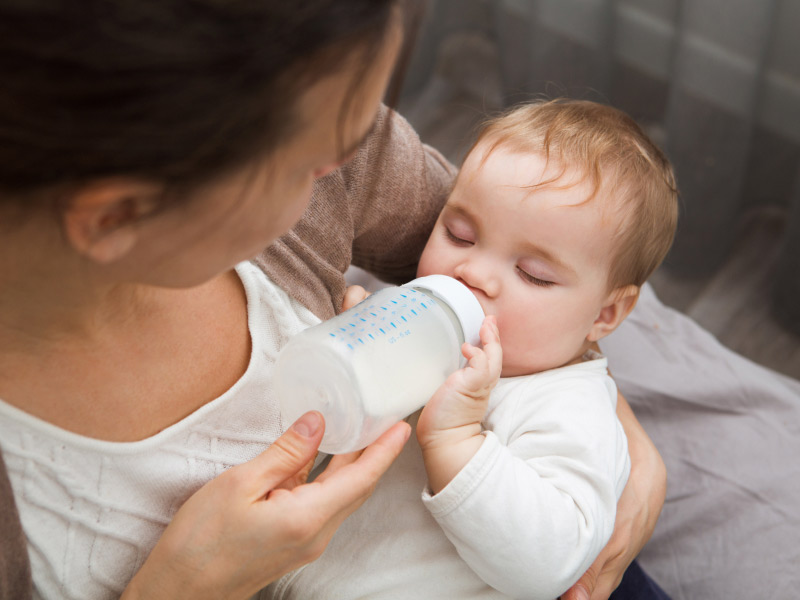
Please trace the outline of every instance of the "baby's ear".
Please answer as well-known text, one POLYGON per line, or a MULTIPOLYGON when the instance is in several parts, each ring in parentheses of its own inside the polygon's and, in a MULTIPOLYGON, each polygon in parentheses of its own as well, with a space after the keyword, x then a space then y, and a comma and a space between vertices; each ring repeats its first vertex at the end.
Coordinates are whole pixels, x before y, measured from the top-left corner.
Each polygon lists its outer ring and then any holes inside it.
POLYGON ((604 304, 587 337, 588 341, 595 342, 613 332, 626 317, 628 316, 635 306, 638 299, 640 290, 639 286, 631 285, 616 288, 608 295, 604 304))

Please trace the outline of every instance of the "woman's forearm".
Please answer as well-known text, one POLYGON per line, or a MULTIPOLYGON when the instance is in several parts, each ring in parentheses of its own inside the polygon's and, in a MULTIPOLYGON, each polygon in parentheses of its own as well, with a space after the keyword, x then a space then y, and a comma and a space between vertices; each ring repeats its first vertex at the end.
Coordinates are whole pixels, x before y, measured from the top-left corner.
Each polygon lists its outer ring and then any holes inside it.
POLYGON ((631 475, 629 480, 647 502, 650 509, 647 521, 649 532, 646 539, 642 541, 642 547, 649 538, 662 509, 666 495, 667 475, 665 463, 657 449, 636 417, 627 401, 622 394, 618 392, 617 415, 622 425, 628 439, 629 452, 631 460, 631 475))
POLYGON ((589 597, 593 600, 606 600, 619 584, 627 568, 651 537, 665 500, 667 479, 665 465, 657 449, 637 419, 625 398, 618 392, 617 414, 626 434, 631 462, 630 476, 617 505, 617 511, 613 534, 607 545, 590 568, 572 588, 562 595, 563 600, 577 600, 589 597))
POLYGON ((628 439, 629 454, 631 459, 631 471, 628 482, 618 505, 618 524, 627 529, 631 548, 631 560, 636 556, 651 537, 665 501, 667 480, 666 466, 659 452, 634 414, 626 399, 618 392, 617 414, 628 439))

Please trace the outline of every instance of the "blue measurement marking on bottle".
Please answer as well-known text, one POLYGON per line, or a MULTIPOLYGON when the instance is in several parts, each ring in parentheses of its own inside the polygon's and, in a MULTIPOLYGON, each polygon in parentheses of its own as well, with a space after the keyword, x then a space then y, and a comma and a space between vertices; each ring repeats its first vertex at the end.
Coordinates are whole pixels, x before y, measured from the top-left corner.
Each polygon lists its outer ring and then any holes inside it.
POLYGON ((353 351, 362 346, 366 346, 384 339, 390 343, 394 343, 412 334, 412 330, 403 328, 403 325, 408 325, 425 311, 437 304, 436 300, 413 289, 408 289, 400 293, 394 299, 390 298, 386 304, 369 304, 366 299, 361 310, 351 313, 349 318, 344 327, 339 327, 329 332, 329 336, 342 343, 347 348, 353 351))

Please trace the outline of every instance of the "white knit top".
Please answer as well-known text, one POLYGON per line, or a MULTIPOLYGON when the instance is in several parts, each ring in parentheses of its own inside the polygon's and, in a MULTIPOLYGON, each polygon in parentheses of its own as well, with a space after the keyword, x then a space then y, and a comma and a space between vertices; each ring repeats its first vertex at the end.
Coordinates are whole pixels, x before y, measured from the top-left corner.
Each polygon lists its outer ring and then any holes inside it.
POLYGON ((0 401, 0 441, 28 542, 36 597, 50 599, 102 599, 118 597, 149 553, 176 511, 191 494, 227 468, 253 458, 275 440, 289 424, 283 424, 271 394, 270 376, 276 355, 288 337, 317 322, 318 318, 271 282, 255 265, 242 262, 236 269, 246 291, 252 351, 247 371, 227 392, 175 424, 149 438, 135 442, 117 443, 88 438, 59 428, 0 401))

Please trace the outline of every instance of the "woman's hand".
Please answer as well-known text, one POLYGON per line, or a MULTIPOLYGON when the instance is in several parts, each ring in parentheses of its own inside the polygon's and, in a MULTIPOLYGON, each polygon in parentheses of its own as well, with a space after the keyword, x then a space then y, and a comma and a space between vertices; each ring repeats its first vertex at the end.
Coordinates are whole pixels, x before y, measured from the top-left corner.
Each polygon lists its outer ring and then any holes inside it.
POLYGON ((362 286, 356 285, 347 286, 343 300, 342 311, 348 310, 371 295, 370 293, 365 290, 362 286))
POLYGON ((365 501, 380 478, 400 452, 410 433, 409 424, 400 422, 363 451, 334 457, 323 473, 312 483, 304 483, 324 432, 323 418, 318 412, 307 413, 262 454, 248 462, 230 469, 201 488, 181 507, 142 567, 125 590, 122 600, 147 599, 245 599, 284 574, 319 557, 340 524, 365 501))
POLYGON ((561 596, 562 600, 606 600, 619 584, 626 569, 651 537, 664 502, 666 491, 666 469, 659 453, 636 418, 624 397, 618 393, 617 413, 627 436, 631 463, 630 476, 618 503, 614 531, 607 545, 589 569, 576 584, 561 596))

